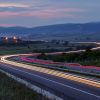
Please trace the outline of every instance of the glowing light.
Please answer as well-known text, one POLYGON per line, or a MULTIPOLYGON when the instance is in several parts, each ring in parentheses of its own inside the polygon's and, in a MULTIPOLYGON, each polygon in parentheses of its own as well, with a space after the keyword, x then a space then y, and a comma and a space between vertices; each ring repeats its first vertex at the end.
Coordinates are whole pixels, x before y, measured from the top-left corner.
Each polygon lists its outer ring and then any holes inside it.
MULTIPOLYGON (((19 67, 28 69, 37 71, 48 74, 52 75, 66 79, 72 80, 77 82, 82 83, 93 86, 99 88, 100 88, 100 83, 94 80, 92 80, 88 78, 82 77, 84 76, 79 76, 71 74, 67 73, 69 74, 65 74, 63 71, 62 73, 60 71, 56 71, 51 69, 50 68, 48 73, 48 68, 42 68, 38 66, 37 68, 37 66, 33 66, 19 63, 11 61, 6 60, 6 58, 11 57, 16 55, 9 55, 7 56, 2 56, 1 58, 1 62, 12 65, 19 67), (60 75, 57 73, 61 73, 60 75), (56 73, 58 74, 55 74, 56 73)), ((18 54, 17 55, 18 57, 18 54)))

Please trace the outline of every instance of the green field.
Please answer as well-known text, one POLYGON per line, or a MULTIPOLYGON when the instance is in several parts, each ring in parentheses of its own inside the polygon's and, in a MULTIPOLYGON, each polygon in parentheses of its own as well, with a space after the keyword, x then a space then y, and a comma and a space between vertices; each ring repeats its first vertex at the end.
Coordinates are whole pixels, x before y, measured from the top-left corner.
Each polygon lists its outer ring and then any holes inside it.
POLYGON ((60 51, 64 51, 68 49, 69 48, 62 45, 57 45, 49 43, 40 43, 38 44, 31 44, 28 46, 29 45, 25 45, 19 46, 21 45, 17 46, 12 45, 10 46, 0 46, 0 55, 13 54, 22 53, 26 53, 39 52, 39 53, 42 52, 53 52, 60 51))
POLYGON ((48 99, 40 94, 39 94, 35 92, 23 85, 19 83, 18 83, 12 79, 1 73, 0 74, 0 100, 48 100, 48 99))
POLYGON ((22 53, 26 53, 39 52, 40 53, 45 52, 43 53, 48 52, 61 52, 61 51, 63 52, 66 51, 64 52, 74 50, 87 48, 87 46, 91 46, 92 45, 93 48, 94 44, 88 44, 89 45, 85 44, 71 44, 71 43, 64 45, 66 44, 61 44, 48 42, 46 43, 35 43, 31 44, 19 45, 0 45, 0 55, 13 54, 22 53))
POLYGON ((33 48, 31 49, 30 49, 26 46, 3 46, 1 47, 0 48, 0 55, 12 54, 23 53, 27 53, 32 52, 33 48))

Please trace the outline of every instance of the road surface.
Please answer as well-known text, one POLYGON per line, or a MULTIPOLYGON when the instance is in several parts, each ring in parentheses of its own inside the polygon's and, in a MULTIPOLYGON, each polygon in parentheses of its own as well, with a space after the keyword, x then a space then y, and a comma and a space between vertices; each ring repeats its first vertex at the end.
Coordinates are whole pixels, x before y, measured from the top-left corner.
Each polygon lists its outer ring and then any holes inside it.
MULTIPOLYGON (((59 75, 55 75, 60 73, 51 74, 55 72, 48 73, 51 71, 49 70, 44 73, 43 72, 43 71, 36 70, 32 70, 28 68, 24 68, 26 67, 22 64, 18 65, 20 64, 15 63, 11 64, 6 62, 7 61, 3 61, 1 62, 0 63, 0 69, 1 69, 16 76, 25 80, 42 88, 62 98, 65 100, 100 100, 100 84, 98 80, 98 82, 94 82, 94 86, 91 82, 93 81, 91 79, 91 81, 87 79, 83 80, 91 83, 86 84, 82 81, 83 82, 79 81, 84 79, 78 78, 75 76, 74 77, 67 76, 66 78, 62 78, 66 76, 62 76, 65 75, 61 73, 60 77, 57 76, 59 75), (71 78, 72 77, 73 79, 69 79, 69 77, 71 78), (76 77, 76 81, 75 79, 76 77)), ((33 68, 34 69, 35 69, 34 65, 33 68)), ((4 60, 3 58, 2 60, 4 60)))

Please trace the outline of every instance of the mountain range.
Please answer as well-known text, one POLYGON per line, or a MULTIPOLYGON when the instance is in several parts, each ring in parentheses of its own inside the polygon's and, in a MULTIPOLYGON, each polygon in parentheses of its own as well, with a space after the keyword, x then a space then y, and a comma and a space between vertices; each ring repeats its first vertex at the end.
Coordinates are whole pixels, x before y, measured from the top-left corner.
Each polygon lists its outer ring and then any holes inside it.
POLYGON ((43 26, 31 28, 21 27, 0 27, 0 36, 12 36, 23 37, 25 39, 38 40, 42 39, 40 40, 45 40, 58 39, 72 41, 100 41, 100 22, 92 22, 90 23, 78 23, 74 24, 76 23, 63 24, 59 24, 53 25, 43 26))

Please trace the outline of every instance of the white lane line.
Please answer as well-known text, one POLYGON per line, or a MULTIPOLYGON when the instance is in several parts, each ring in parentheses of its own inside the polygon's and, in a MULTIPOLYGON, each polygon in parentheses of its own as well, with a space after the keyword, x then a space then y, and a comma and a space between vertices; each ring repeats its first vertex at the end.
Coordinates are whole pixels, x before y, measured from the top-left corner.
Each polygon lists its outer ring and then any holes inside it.
MULTIPOLYGON (((72 76, 72 74, 68 75, 65 75, 67 76, 69 76, 65 78, 76 81, 77 80, 79 82, 83 83, 94 86, 99 87, 100 87, 100 83, 99 82, 97 83, 96 81, 92 81, 88 79, 83 78, 78 76, 78 77, 75 75, 72 76)), ((44 73, 44 69, 47 70, 47 68, 41 68, 34 66, 33 65, 34 68, 31 67, 33 66, 23 64, 10 61, 3 59, 6 57, 1 57, 3 58, 2 62, 7 63, 14 66, 17 65, 15 66, 22 67, 23 65, 23 68, 27 68, 28 69, 37 71, 42 72, 44 73)), ((51 70, 47 73, 45 74, 49 74, 53 75, 53 74, 55 71, 56 70, 51 70)), ((62 74, 58 76, 60 77, 64 78, 65 76, 62 77, 63 76, 61 75, 65 73, 63 71, 62 74)), ((55 76, 56 76, 56 75, 55 74, 55 76)))
MULTIPOLYGON (((42 79, 44 79, 57 84, 64 86, 68 88, 70 88, 77 91, 90 95, 95 97, 99 99, 100 99, 100 96, 93 94, 83 90, 78 89, 68 85, 65 85, 65 84, 54 81, 47 78, 42 77, 38 75, 27 72, 16 68, 10 67, 8 67, 14 70, 22 72, 30 75, 38 77, 42 79)), ((6 66, 7 66, 7 65, 6 64, 6 66)))

